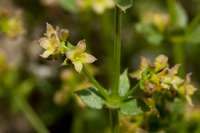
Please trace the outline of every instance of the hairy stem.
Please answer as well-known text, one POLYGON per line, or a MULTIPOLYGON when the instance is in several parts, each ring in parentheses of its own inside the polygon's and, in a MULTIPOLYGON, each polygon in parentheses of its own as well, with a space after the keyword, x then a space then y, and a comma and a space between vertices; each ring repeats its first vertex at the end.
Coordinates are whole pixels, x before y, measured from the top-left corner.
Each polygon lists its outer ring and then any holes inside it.
POLYGON ((35 130, 39 133, 49 133, 48 129, 46 128, 44 124, 37 115, 29 104, 26 100, 25 98, 20 97, 18 98, 17 99, 17 105, 19 108, 24 114, 29 121, 32 125, 35 130))

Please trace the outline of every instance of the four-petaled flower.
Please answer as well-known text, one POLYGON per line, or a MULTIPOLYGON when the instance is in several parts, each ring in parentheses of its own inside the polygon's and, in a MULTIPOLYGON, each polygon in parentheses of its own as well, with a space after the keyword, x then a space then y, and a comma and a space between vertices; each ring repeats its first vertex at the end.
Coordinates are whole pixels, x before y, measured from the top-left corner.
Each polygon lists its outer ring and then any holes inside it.
POLYGON ((46 37, 42 37, 39 41, 40 46, 42 46, 45 50, 45 52, 41 55, 43 58, 47 58, 51 55, 62 54, 64 54, 66 50, 65 41, 67 40, 69 33, 70 32, 66 29, 61 29, 60 31, 59 27, 56 27, 56 30, 52 27, 53 26, 47 23, 47 30, 45 34, 43 35, 46 37))
POLYGON ((67 59, 71 60, 71 61, 74 65, 76 71, 80 73, 83 67, 83 64, 92 63, 96 61, 97 59, 93 56, 85 52, 86 48, 86 44, 85 40, 82 40, 78 42, 77 46, 73 49, 67 51, 66 54, 67 59))

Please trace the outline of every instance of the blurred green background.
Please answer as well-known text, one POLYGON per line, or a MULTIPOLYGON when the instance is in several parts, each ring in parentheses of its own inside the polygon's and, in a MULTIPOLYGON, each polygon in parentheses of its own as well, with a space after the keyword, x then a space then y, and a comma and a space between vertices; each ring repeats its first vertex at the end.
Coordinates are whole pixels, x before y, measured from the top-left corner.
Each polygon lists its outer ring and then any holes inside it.
MULTIPOLYGON (((99 111, 86 108, 74 94, 73 91, 90 85, 88 79, 83 75, 77 74, 72 68, 61 66, 62 60, 44 60, 39 56, 43 51, 38 44, 37 41, 45 31, 47 22, 55 26, 69 29, 70 33, 69 41, 75 44, 82 39, 86 39, 88 49, 98 60, 90 69, 103 84, 105 87, 109 88, 112 81, 113 29, 114 21, 113 9, 111 5, 107 6, 102 4, 100 7, 91 4, 96 0, 82 0, 87 1, 85 6, 81 5, 81 0, 0 0, 0 12, 8 11, 10 17, 14 16, 17 11, 21 11, 21 18, 24 24, 25 31, 22 36, 19 31, 14 38, 1 31, 0 34, 0 133, 32 133, 36 132, 30 121, 31 118, 30 113, 33 116, 37 114, 47 127, 51 133, 107 133, 109 125, 108 122, 108 110, 99 111)), ((182 68, 185 73, 192 72, 192 80, 198 89, 200 79, 200 0, 134 0, 133 5, 123 16, 122 27, 122 70, 128 68, 130 72, 136 70, 140 64, 140 56, 146 56, 152 59, 160 54, 164 54, 168 56, 171 65, 182 64, 182 68)), ((160 117, 146 113, 144 116, 130 117, 121 116, 121 132, 124 133, 190 133, 200 133, 200 91, 198 90, 193 97, 194 107, 190 107, 184 102, 178 100, 167 105, 167 110, 161 110, 160 117)), ((0 19, 1 29, 5 28, 0 19)))

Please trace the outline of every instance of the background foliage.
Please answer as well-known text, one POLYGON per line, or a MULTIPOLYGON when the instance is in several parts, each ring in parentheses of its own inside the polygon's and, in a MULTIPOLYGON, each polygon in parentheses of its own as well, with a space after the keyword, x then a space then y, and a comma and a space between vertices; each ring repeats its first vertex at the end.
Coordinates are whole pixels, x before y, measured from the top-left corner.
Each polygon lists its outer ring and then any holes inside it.
MULTIPOLYGON (((75 44, 77 40, 87 39, 87 46, 91 52, 98 60, 93 66, 89 66, 91 71, 108 89, 112 80, 112 65, 113 22, 114 15, 112 5, 101 9, 97 9, 92 5, 90 0, 86 0, 89 4, 83 7, 78 7, 77 0, 0 0, 0 12, 6 10, 9 12, 10 16, 14 16, 15 12, 20 10, 25 27, 26 32, 14 38, 4 33, 0 33, 0 133, 31 133, 35 131, 21 109, 22 104, 20 100, 16 100, 24 97, 52 133, 64 132, 79 133, 97 133, 108 132, 108 110, 99 111, 86 108, 80 100, 74 95, 74 91, 92 86, 84 75, 77 74, 74 70, 69 67, 64 67, 60 66, 61 60, 50 61, 41 59, 38 55, 42 54, 42 50, 36 41, 44 33, 46 22, 65 28, 69 29, 70 33, 69 41, 75 44)), ((177 0, 175 5, 169 2, 174 0, 134 0, 132 8, 128 9, 123 16, 122 29, 122 70, 129 68, 128 71, 131 72, 139 68, 140 60, 140 56, 147 56, 148 58, 153 59, 160 54, 164 54, 168 56, 171 65, 179 63, 183 64, 184 71, 193 73, 192 77, 195 84, 198 88, 200 81, 200 63, 199 59, 200 45, 200 0, 177 0), (176 10, 171 9, 174 5, 176 10)), ((130 133, 134 132, 141 133, 169 133, 173 132, 182 133, 200 133, 200 109, 199 105, 200 99, 199 89, 192 98, 195 106, 194 107, 188 106, 185 102, 175 99, 175 103, 167 102, 167 107, 163 107, 162 102, 158 107, 160 115, 147 113, 133 117, 121 116, 121 132, 126 133, 130 133)), ((0 29, 7 29, 1 25, 4 25, 0 22, 0 29)), ((131 85, 134 85, 135 80, 130 80, 131 85)), ((129 82, 126 78, 123 82, 129 82)), ((134 106, 134 100, 130 104, 134 106)), ((126 89, 130 86, 124 86, 126 89)), ((85 93, 81 91, 77 93, 85 93)), ((100 108, 97 104, 96 108, 100 108)))

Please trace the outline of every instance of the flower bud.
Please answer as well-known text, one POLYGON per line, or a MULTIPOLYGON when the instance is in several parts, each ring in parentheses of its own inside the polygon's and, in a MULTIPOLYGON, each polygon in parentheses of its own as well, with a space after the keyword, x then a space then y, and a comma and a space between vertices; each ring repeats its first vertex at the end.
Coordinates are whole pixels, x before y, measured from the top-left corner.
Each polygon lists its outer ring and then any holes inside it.
POLYGON ((65 29, 61 29, 60 33, 60 37, 62 41, 66 41, 68 38, 69 34, 69 30, 65 29))
POLYGON ((154 63, 155 67, 155 71, 157 72, 163 69, 168 66, 168 59, 165 55, 161 55, 157 57, 156 58, 154 63))

